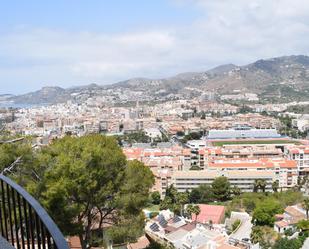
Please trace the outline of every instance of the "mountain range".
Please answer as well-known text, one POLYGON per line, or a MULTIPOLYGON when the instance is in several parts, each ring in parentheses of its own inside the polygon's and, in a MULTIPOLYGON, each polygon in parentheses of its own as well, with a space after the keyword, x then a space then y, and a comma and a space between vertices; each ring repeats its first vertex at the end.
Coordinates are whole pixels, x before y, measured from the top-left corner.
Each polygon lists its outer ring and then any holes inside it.
POLYGON ((255 93, 263 99, 277 101, 309 100, 309 57, 304 55, 293 55, 288 56, 259 60, 247 65, 239 66, 232 64, 222 65, 212 69, 202 72, 196 72, 182 73, 172 77, 159 79, 135 78, 109 85, 100 86, 95 84, 79 87, 75 87, 66 89, 58 87, 45 87, 40 90, 22 95, 14 96, 7 96, 5 100, 21 104, 49 104, 63 102, 75 98, 75 96, 84 96, 84 98, 102 95, 108 90, 115 90, 120 89, 125 92, 126 91, 141 92, 148 96, 164 96, 172 94, 184 95, 195 90, 197 94, 210 91, 219 95, 228 94, 232 94, 237 92, 248 93, 255 93))

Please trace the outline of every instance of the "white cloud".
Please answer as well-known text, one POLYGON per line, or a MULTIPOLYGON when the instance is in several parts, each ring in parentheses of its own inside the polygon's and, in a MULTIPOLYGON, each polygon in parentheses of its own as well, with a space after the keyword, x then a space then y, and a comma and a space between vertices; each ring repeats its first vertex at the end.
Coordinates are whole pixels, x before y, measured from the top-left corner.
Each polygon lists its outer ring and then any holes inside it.
POLYGON ((229 63, 246 64, 256 59, 293 54, 308 54, 309 32, 309 2, 305 0, 254 0, 174 0, 181 9, 194 4, 201 14, 195 21, 185 26, 152 30, 143 30, 118 34, 112 34, 81 32, 74 33, 54 30, 24 30, 0 36, 0 82, 15 82, 22 81, 38 88, 42 82, 51 82, 65 86, 76 84, 96 82, 100 84, 109 83, 132 77, 162 77, 184 71, 203 70, 222 63, 229 63))

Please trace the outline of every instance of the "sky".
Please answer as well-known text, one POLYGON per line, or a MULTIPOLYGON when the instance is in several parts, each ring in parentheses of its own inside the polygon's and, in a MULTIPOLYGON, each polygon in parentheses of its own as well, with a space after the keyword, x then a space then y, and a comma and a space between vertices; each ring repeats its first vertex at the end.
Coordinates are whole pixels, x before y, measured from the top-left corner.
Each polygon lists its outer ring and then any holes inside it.
POLYGON ((109 84, 135 77, 162 78, 189 71, 203 71, 222 64, 232 63, 242 65, 261 59, 296 54, 308 55, 309 33, 309 0, 146 0, 29 0, 25 1, 10 0, 1 2, 0 9, 0 93, 20 94, 37 90, 44 86, 59 86, 64 88, 95 83, 101 85, 109 84))

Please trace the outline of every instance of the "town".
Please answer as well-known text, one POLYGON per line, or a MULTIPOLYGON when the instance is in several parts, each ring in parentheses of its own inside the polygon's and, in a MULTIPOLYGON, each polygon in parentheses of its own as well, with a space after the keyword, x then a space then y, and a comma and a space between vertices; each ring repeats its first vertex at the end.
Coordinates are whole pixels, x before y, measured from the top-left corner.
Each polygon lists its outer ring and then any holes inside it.
POLYGON ((308 202, 303 202, 301 196, 309 196, 309 142, 307 133, 309 129, 309 115, 301 115, 286 111, 288 104, 266 105, 255 104, 238 106, 209 98, 199 98, 189 100, 171 100, 153 104, 136 102, 129 107, 125 107, 90 99, 81 104, 69 102, 54 105, 15 109, 2 109, 1 118, 6 130, 17 136, 30 137, 34 147, 39 148, 46 146, 56 140, 66 136, 82 137, 91 134, 100 134, 116 138, 127 160, 137 160, 148 166, 155 178, 155 182, 151 189, 151 203, 144 210, 147 220, 145 231, 146 236, 141 237, 135 244, 131 244, 129 248, 142 248, 150 243, 149 238, 159 244, 175 248, 266 248, 275 243, 277 236, 301 240, 299 233, 299 224, 308 218, 308 202), (280 198, 293 198, 282 207, 272 211, 275 219, 268 222, 256 220, 257 207, 264 208, 260 201, 253 201, 255 209, 245 204, 233 206, 231 202, 243 198, 248 198, 250 193, 255 196, 270 192, 274 197, 260 196, 251 198, 265 198, 265 201, 281 202, 280 198), (271 236, 267 238, 267 233, 257 236, 259 229, 266 229, 271 236))

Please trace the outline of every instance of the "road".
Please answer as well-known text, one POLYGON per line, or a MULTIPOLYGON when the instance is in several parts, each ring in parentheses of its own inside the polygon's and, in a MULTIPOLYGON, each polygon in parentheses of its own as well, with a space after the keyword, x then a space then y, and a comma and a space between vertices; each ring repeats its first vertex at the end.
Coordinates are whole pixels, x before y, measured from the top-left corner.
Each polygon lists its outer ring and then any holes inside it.
POLYGON ((242 241, 243 238, 249 238, 250 240, 250 236, 253 224, 251 222, 251 216, 250 218, 242 220, 241 226, 239 228, 236 232, 230 235, 230 238, 240 241, 242 241))

